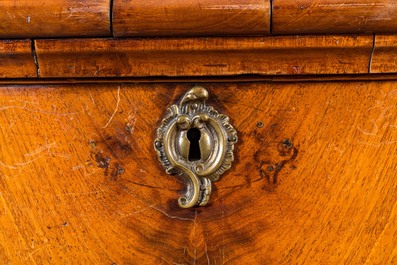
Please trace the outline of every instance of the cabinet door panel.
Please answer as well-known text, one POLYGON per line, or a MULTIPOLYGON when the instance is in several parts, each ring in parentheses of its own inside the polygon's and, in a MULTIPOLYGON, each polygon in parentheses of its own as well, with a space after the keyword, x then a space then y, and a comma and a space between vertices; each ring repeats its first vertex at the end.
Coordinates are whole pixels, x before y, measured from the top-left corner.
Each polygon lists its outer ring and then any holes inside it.
POLYGON ((185 184, 178 177, 166 175, 153 148, 155 132, 168 106, 176 102, 193 84, 184 83, 35 85, 1 86, 0 94, 0 261, 13 263, 152 264, 224 264, 361 263, 365 261, 384 264, 396 262, 397 183, 395 158, 397 153, 397 82, 389 82, 203 83, 210 93, 208 103, 230 117, 239 135, 234 165, 215 183, 210 203, 205 208, 179 209, 177 199, 184 191, 185 184))

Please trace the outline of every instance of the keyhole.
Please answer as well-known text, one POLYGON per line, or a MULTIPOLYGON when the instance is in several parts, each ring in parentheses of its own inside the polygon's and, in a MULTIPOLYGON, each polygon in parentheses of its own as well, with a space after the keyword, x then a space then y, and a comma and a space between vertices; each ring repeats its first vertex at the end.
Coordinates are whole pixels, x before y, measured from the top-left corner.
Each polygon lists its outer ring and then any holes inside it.
POLYGON ((188 159, 190 161, 197 161, 201 159, 201 153, 199 143, 199 141, 201 137, 201 133, 199 129, 195 128, 192 128, 187 131, 187 137, 190 142, 189 156, 188 159))

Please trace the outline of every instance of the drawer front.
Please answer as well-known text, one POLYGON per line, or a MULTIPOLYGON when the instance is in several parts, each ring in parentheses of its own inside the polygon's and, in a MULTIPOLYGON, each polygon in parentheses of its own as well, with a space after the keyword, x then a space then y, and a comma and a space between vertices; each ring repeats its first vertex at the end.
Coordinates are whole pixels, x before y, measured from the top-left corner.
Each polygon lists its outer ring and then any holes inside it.
POLYGON ((182 178, 166 175, 153 148, 156 131, 167 107, 178 102, 181 96, 196 84, 188 83, 123 83, 1 86, 0 93, 0 258, 1 264, 50 264, 278 264, 313 263, 354 264, 366 262, 384 264, 396 262, 397 221, 396 198, 397 183, 395 158, 397 154, 397 83, 392 81, 373 82, 201 83, 210 93, 208 104, 229 116, 238 133, 239 141, 235 148, 235 163, 214 185, 208 206, 188 209, 180 209, 176 199, 184 193, 185 185, 182 178))

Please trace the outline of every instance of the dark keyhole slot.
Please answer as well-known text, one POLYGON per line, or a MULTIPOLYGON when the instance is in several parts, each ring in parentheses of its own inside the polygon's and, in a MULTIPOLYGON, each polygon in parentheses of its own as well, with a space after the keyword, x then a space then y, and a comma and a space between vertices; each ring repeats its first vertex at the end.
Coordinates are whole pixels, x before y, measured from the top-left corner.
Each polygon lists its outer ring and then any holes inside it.
POLYGON ((190 128, 187 133, 187 137, 190 142, 189 158, 187 159, 190 161, 196 161, 201 159, 201 153, 199 143, 199 141, 201 137, 201 133, 199 129, 195 128, 190 128))

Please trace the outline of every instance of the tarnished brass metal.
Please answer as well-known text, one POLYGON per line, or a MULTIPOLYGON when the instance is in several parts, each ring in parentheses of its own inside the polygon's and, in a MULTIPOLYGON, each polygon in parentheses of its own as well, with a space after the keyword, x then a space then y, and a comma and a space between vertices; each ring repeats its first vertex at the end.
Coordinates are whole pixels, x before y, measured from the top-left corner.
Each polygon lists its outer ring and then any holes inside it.
POLYGON ((219 113, 212 107, 205 105, 208 98, 208 92, 204 87, 196 86, 186 93, 179 104, 170 106, 161 126, 157 131, 157 138, 155 139, 154 146, 160 161, 165 168, 168 174, 179 174, 185 176, 187 181, 187 190, 184 196, 178 199, 178 203, 180 207, 185 208, 196 206, 203 206, 207 204, 211 193, 212 181, 217 181, 224 172, 231 167, 234 157, 233 155, 234 145, 237 141, 237 132, 229 122, 228 116, 219 113))

